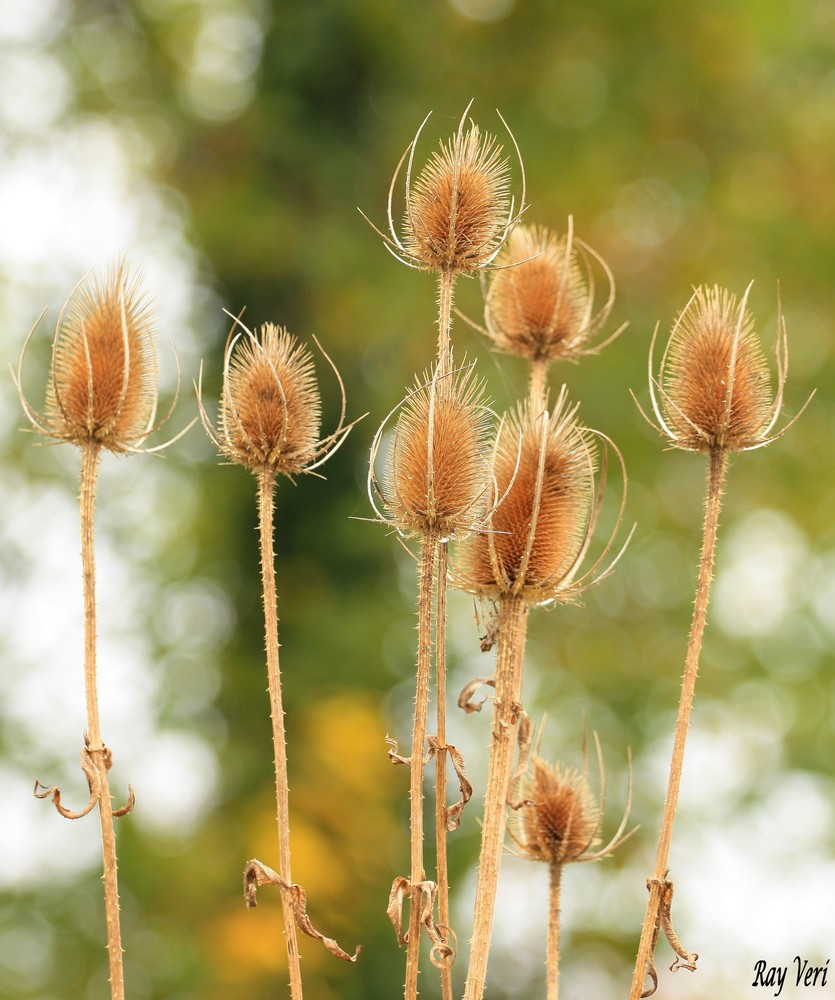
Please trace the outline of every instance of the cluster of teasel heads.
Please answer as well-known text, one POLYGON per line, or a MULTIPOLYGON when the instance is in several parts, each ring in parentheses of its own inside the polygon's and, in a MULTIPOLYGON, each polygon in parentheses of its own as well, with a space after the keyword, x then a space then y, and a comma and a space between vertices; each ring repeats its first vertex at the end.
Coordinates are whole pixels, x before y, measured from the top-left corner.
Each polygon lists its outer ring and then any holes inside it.
MULTIPOLYGON (((457 945, 449 914, 447 843, 473 793, 461 754, 446 736, 446 594, 451 583, 491 608, 481 649, 497 647, 495 675, 468 683, 457 702, 467 713, 482 710, 474 695, 483 684, 494 688, 490 750, 465 1000, 483 997, 501 856, 508 832, 517 853, 548 867, 547 996, 558 997, 559 895, 565 865, 604 859, 626 840, 631 786, 620 826, 604 848, 599 846, 605 800, 605 772, 596 734, 599 794, 590 789, 584 739, 582 770, 547 763, 531 745, 531 724, 521 701, 528 610, 553 603, 570 603, 613 570, 626 546, 615 547, 625 503, 626 476, 620 454, 609 438, 582 425, 564 385, 551 397, 549 366, 599 352, 623 330, 605 333, 616 289, 604 259, 574 234, 571 218, 565 235, 520 222, 525 206, 524 170, 518 204, 511 195, 511 168, 498 141, 468 121, 468 107, 453 138, 442 143, 415 177, 416 147, 426 119, 400 160, 389 194, 386 246, 403 263, 438 277, 436 358, 374 436, 368 490, 378 519, 418 546, 417 682, 410 754, 402 756, 391 739, 389 757, 410 770, 410 872, 394 878, 388 909, 399 943, 407 945, 404 996, 417 998, 422 939, 428 936, 431 960, 440 970, 442 997, 451 1000, 457 945), (484 291, 484 322, 476 325, 498 351, 525 358, 531 374, 526 398, 498 419, 471 362, 455 363, 451 347, 454 289, 459 276, 479 275, 484 291), (614 531, 604 543, 594 541, 612 455, 624 480, 614 531), (431 758, 435 762, 434 879, 424 858, 424 768, 431 758), (405 164, 405 203, 401 225, 395 225, 394 193, 405 164), (447 762, 460 786, 460 799, 447 806, 447 762), (430 736, 428 714, 433 665, 437 716, 430 736)), ((67 809, 57 788, 36 787, 66 818, 77 819, 98 807, 101 818, 108 950, 113 998, 125 997, 113 822, 134 807, 132 789, 126 806, 114 809, 108 785, 112 754, 102 740, 96 688, 96 619, 93 520, 96 477, 100 452, 137 453, 159 425, 153 309, 123 260, 102 277, 87 277, 75 288, 57 321, 43 413, 28 404, 22 389, 23 352, 15 379, 26 415, 37 432, 81 449, 81 524, 85 609, 85 682, 88 722, 81 762, 91 793, 83 810, 67 809)), ((709 455, 704 539, 664 816, 629 1000, 652 993, 657 982, 653 955, 662 928, 676 953, 675 965, 693 969, 697 956, 685 951, 672 929, 667 861, 706 612, 721 497, 729 453, 762 447, 779 436, 787 362, 785 325, 778 313, 776 393, 747 307, 750 285, 741 300, 719 288, 698 288, 676 319, 657 371, 649 351, 650 421, 671 446, 709 455)), ((258 886, 277 885, 282 897, 291 997, 303 997, 297 929, 321 942, 338 958, 356 959, 314 928, 307 914, 305 892, 291 877, 284 715, 281 692, 273 542, 275 480, 314 472, 346 439, 345 396, 335 432, 321 437, 321 402, 311 354, 283 329, 268 323, 255 332, 231 316, 216 425, 202 402, 202 370, 196 386, 200 420, 224 459, 251 470, 257 482, 266 653, 275 760, 279 871, 252 859, 243 874, 246 902, 254 907, 258 886)))

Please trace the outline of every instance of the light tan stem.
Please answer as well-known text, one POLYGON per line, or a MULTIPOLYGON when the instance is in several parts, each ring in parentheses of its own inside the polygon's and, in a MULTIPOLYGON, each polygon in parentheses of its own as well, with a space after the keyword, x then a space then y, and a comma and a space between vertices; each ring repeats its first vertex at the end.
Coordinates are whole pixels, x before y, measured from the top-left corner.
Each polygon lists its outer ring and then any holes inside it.
MULTIPOLYGON (((265 622, 265 642, 274 752, 276 784, 276 803, 280 874, 288 887, 292 884, 289 831, 289 812, 286 743, 279 663, 278 621, 273 535, 275 475, 270 469, 264 468, 259 475, 258 507, 261 565, 265 622)), ((302 1000, 303 995, 297 932, 289 889, 281 888, 282 905, 291 993, 292 1000, 302 1000)))
POLYGON ((125 993, 115 837, 112 804, 107 778, 109 755, 102 743, 97 694, 96 646, 96 584, 94 546, 94 508, 100 446, 91 440, 81 448, 80 507, 82 562, 85 620, 85 684, 87 711, 86 751, 92 759, 99 776, 98 803, 101 827, 106 930, 112 1000, 124 1000, 125 993))
POLYGON ((531 411, 533 416, 538 416, 539 412, 545 408, 545 397, 547 389, 547 372, 549 365, 549 361, 545 359, 538 359, 531 362, 529 396, 531 411))
MULTIPOLYGON (((451 942, 450 922, 446 811, 446 650, 448 543, 443 542, 438 545, 438 561, 436 591, 435 637, 437 740, 439 748, 436 757, 436 880, 438 887, 438 922, 447 940, 451 942)), ((452 964, 445 964, 441 971, 442 1000, 452 1000, 452 964)))
POLYGON ((507 817, 507 797, 512 776, 520 692, 521 671, 526 635, 527 609, 520 597, 508 596, 500 599, 496 683, 493 705, 493 722, 476 893, 473 930, 469 965, 464 1000, 481 1000, 484 992, 491 933, 507 817))
POLYGON ((562 870, 562 864, 552 864, 549 868, 549 913, 546 966, 546 1000, 558 1000, 559 949, 560 945, 560 897, 562 870))
POLYGON ((713 570, 715 547, 724 481, 727 469, 727 452, 719 447, 711 450, 708 471, 702 548, 693 615, 687 651, 669 775, 668 787, 658 845, 653 878, 650 882, 650 892, 629 996, 631 1000, 639 1000, 644 987, 644 982, 653 946, 663 883, 668 869, 668 859, 680 787, 685 747, 694 697, 701 648, 706 619, 713 570))
POLYGON ((404 992, 405 1000, 415 1000, 418 994, 419 957, 421 934, 420 912, 421 906, 421 892, 418 886, 425 878, 423 859, 424 826, 423 817, 423 776, 427 726, 432 648, 431 626, 432 622, 432 593, 438 538, 434 533, 429 532, 422 537, 419 572, 417 667, 417 678, 410 761, 410 880, 412 885, 404 992))
POLYGON ((437 355, 439 370, 439 375, 447 375, 450 370, 452 312, 454 289, 456 276, 453 272, 441 271, 439 275, 438 300, 438 344, 437 355))

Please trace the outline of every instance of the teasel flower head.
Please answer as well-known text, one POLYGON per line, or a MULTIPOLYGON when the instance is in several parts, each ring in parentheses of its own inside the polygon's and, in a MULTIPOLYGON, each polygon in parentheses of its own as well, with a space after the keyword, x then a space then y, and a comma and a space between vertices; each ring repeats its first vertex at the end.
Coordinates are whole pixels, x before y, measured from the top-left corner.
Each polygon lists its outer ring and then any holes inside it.
POLYGON ((699 286, 676 319, 660 362, 658 373, 654 374, 653 350, 658 331, 656 326, 649 358, 649 382, 654 421, 641 412, 672 446, 689 451, 747 451, 763 447, 782 435, 799 416, 800 412, 779 431, 773 431, 782 411, 788 360, 786 329, 778 299, 776 350, 777 392, 772 391, 768 365, 754 329, 754 321, 747 307, 752 282, 740 300, 724 288, 699 286))
POLYGON ((353 424, 345 426, 345 397, 343 384, 338 372, 317 341, 318 346, 336 374, 342 393, 342 410, 336 431, 320 439, 321 401, 311 353, 283 327, 268 322, 253 332, 236 317, 225 346, 218 428, 214 427, 202 403, 202 366, 197 391, 201 418, 207 433, 221 453, 230 461, 258 473, 264 471, 289 477, 312 472, 325 462, 344 441, 353 424))
POLYGON ((583 741, 583 760, 581 770, 549 763, 537 753, 532 754, 527 772, 522 781, 520 808, 510 815, 509 832, 521 856, 556 868, 571 863, 597 861, 608 856, 638 829, 625 832, 631 807, 632 783, 630 756, 627 799, 622 820, 615 834, 604 847, 600 847, 600 832, 605 805, 606 779, 599 739, 595 732, 594 737, 597 750, 600 788, 599 798, 593 794, 589 785, 585 734, 583 741))
POLYGON ((524 357, 532 362, 575 361, 584 355, 597 353, 616 338, 626 326, 622 326, 600 343, 593 342, 608 320, 615 298, 615 279, 603 258, 584 242, 574 236, 573 219, 569 216, 567 233, 560 235, 544 227, 519 225, 514 229, 497 260, 485 297, 485 332, 499 351, 524 357), (601 272, 605 282, 605 302, 595 310, 595 270, 601 272))
POLYGON ((93 272, 78 283, 61 310, 53 338, 50 372, 43 415, 30 406, 22 391, 22 367, 27 347, 41 317, 27 335, 15 379, 24 410, 34 428, 45 435, 81 446, 92 445, 118 453, 139 451, 144 441, 163 421, 156 423, 158 373, 152 303, 140 286, 139 276, 131 275, 124 258, 110 267, 104 277, 93 272))
MULTIPOLYGON (((521 199, 517 210, 510 192, 510 166, 496 138, 482 131, 475 123, 466 124, 471 102, 462 116, 456 135, 441 144, 417 176, 413 177, 414 159, 417 143, 429 116, 424 121, 402 156, 391 182, 388 200, 388 234, 375 229, 396 258, 417 269, 456 274, 476 272, 490 266, 524 208, 525 189, 524 170, 519 156, 522 179, 521 199), (405 209, 401 234, 394 223, 393 194, 405 162, 405 209)), ((508 133, 518 156, 519 150, 509 128, 508 133)))
POLYGON ((605 569, 600 569, 611 550, 624 511, 626 478, 620 453, 606 436, 581 426, 576 419, 577 404, 570 404, 564 386, 551 412, 535 407, 525 401, 502 422, 496 437, 492 458, 495 498, 485 529, 471 536, 457 551, 453 578, 459 588, 482 597, 520 596, 528 605, 575 602, 580 593, 611 572, 623 549, 605 569), (616 454, 624 475, 624 488, 618 520, 604 551, 588 570, 580 572, 596 528, 602 504, 609 450, 616 454), (598 475, 598 449, 602 454, 602 464, 598 475))
POLYGON ((458 368, 453 364, 448 374, 442 374, 438 363, 431 373, 425 373, 405 399, 388 416, 378 431, 372 445, 368 482, 369 497, 379 520, 392 524, 404 536, 435 534, 442 538, 461 537, 483 525, 493 488, 489 457, 490 410, 485 395, 484 383, 475 374, 473 364, 465 364, 458 368), (397 417, 382 483, 377 480, 375 463, 388 422, 397 413, 397 417))

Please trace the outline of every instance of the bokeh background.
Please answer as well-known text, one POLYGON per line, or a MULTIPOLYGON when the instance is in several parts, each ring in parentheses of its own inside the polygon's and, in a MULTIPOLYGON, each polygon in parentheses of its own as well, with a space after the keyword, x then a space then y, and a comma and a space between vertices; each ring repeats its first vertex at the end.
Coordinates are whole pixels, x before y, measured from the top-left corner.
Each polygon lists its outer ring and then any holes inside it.
MULTIPOLYGON (((385 734, 408 738, 412 692, 414 567, 383 527, 364 521, 367 451, 377 425, 433 354, 434 280, 394 262, 356 208, 381 224, 392 169, 426 112, 425 152, 451 133, 468 101, 482 127, 501 133, 497 107, 514 130, 527 170, 529 220, 561 229, 572 212, 577 232, 608 259, 619 288, 612 323, 631 326, 606 352, 562 373, 588 422, 615 437, 630 471, 627 517, 637 532, 616 573, 576 606, 533 615, 524 693, 529 712, 548 715, 543 752, 579 764, 583 714, 601 737, 608 771, 607 830, 614 829, 624 804, 626 747, 635 753, 635 837, 612 859, 565 875, 563 992, 599 1000, 626 996, 657 836, 697 560, 704 470, 700 457, 667 451, 639 416, 627 390, 646 398, 646 353, 655 322, 667 329, 695 283, 722 283, 738 293, 754 278, 751 302, 763 338, 772 343, 779 280, 790 339, 789 416, 817 386, 811 407, 779 443, 732 461, 715 584, 671 864, 676 887, 674 922, 685 946, 702 954, 698 973, 667 973, 668 949, 658 950, 664 998, 753 997, 754 963, 826 962, 835 942, 835 529, 833 341, 835 233, 835 8, 825 0, 742 0, 698 3, 518 0, 137 0, 0 1, 0 347, 4 364, 15 364, 25 333, 47 305, 23 378, 35 405, 43 399, 50 330, 71 287, 85 272, 127 252, 158 304, 163 390, 170 398, 180 365, 184 386, 170 428, 178 430, 197 413, 191 384, 201 362, 212 408, 229 309, 321 339, 344 375, 351 416, 369 413, 319 479, 280 485, 277 520, 282 654, 289 736, 294 876, 307 887, 314 923, 363 955, 350 967, 303 941, 305 983, 314 1000, 388 1000, 401 992, 403 961, 384 913, 391 877, 407 870, 407 775, 386 762, 385 734)), ((135 1000, 256 1000, 285 995, 279 904, 264 891, 256 912, 243 909, 239 874, 250 856, 275 864, 272 772, 251 476, 221 466, 198 426, 164 455, 103 461, 98 514, 102 724, 114 753, 113 788, 136 787, 138 808, 118 829, 128 994, 135 1000)), ((10 377, 0 379, 0 654, 0 995, 41 1000, 108 996, 96 819, 68 823, 30 793, 35 774, 84 800, 78 757, 84 725, 76 453, 20 433, 24 422, 10 377)), ((506 859, 488 997, 542 995, 546 875, 529 863, 506 859)), ((489 716, 454 715, 449 736, 466 754, 477 797, 451 841, 455 926, 466 953, 489 716)), ((454 344, 477 361, 499 409, 523 391, 525 372, 459 323, 454 344)), ((479 648, 471 601, 452 598, 450 689, 493 668, 479 648)), ((320 363, 327 420, 338 417, 337 384, 320 363)), ((478 282, 463 283, 457 304, 479 316, 478 282)), ((437 996, 435 975, 425 973, 421 995, 437 996)))

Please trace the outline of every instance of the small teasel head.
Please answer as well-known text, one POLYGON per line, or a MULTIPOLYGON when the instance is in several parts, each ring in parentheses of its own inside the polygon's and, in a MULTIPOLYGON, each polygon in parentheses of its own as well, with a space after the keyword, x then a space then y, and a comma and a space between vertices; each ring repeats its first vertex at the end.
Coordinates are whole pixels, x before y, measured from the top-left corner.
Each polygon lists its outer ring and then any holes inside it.
POLYGON ((230 461, 255 471, 289 476, 312 471, 325 461, 342 442, 350 429, 344 425, 344 392, 342 416, 335 433, 320 440, 321 400, 311 353, 283 327, 268 322, 255 332, 236 319, 225 348, 218 430, 214 428, 202 404, 202 378, 197 388, 202 421, 209 435, 218 448, 230 461))
POLYGON ((140 287, 140 277, 131 275, 124 258, 111 266, 104 276, 93 273, 82 279, 66 301, 56 324, 44 411, 42 415, 28 405, 21 388, 21 367, 34 327, 27 336, 15 381, 27 416, 38 431, 59 440, 82 445, 92 444, 116 452, 136 451, 154 428, 157 403, 157 364, 152 303, 140 287))
POLYGON ((584 732, 582 768, 578 770, 558 763, 552 765, 537 753, 532 754, 528 770, 522 781, 520 807, 511 817, 509 830, 521 856, 556 867, 571 863, 595 861, 608 856, 636 830, 625 833, 631 806, 631 756, 630 761, 626 804, 620 826, 605 847, 600 848, 600 833, 605 802, 606 781, 599 738, 594 734, 598 760, 600 791, 599 796, 594 795, 589 785, 586 741, 584 732))
POLYGON ((567 233, 560 235, 544 227, 519 225, 511 233, 497 261, 485 298, 485 332, 499 350, 524 357, 532 362, 575 361, 584 355, 598 352, 622 332, 622 326, 601 343, 592 342, 608 320, 615 298, 614 278, 604 259, 585 243, 574 236, 573 219, 569 216, 567 233), (595 269, 604 276, 606 300, 595 310, 595 269))
POLYGON ((463 536, 482 524, 493 486, 489 458, 490 409, 485 397, 484 383, 475 375, 472 363, 458 368, 452 367, 448 374, 440 374, 440 365, 417 381, 415 387, 400 405, 382 484, 378 483, 374 470, 375 462, 387 421, 381 427, 374 440, 369 470, 369 495, 380 519, 392 523, 405 535, 434 533, 442 537, 463 536), (374 494, 381 500, 384 512, 377 511, 374 494))
POLYGON ((527 402, 522 404, 501 424, 493 449, 494 503, 485 529, 470 537, 458 550, 453 577, 460 588, 483 597, 520 596, 531 605, 573 601, 582 590, 611 571, 614 562, 601 574, 594 576, 613 544, 614 532, 602 555, 587 572, 578 575, 596 527, 605 483, 608 448, 616 450, 608 439, 578 424, 576 404, 570 404, 564 386, 551 413, 543 411, 527 402), (598 441, 603 441, 603 465, 598 476, 598 441))
MULTIPOLYGON (((429 116, 425 120, 403 155, 392 180, 388 202, 388 234, 380 233, 388 249, 404 263, 419 269, 456 274, 479 271, 491 264, 524 208, 524 171, 522 167, 522 189, 519 209, 515 208, 510 192, 510 165, 495 137, 485 133, 472 121, 467 127, 468 106, 462 117, 456 134, 440 145, 417 176, 413 178, 414 157, 418 140, 429 116), (404 218, 400 235, 394 223, 393 193, 405 161, 406 165, 404 218)), ((508 130, 512 142, 518 155, 515 139, 508 130)))
POLYGON ((649 351, 649 377, 652 406, 657 422, 649 421, 674 447, 694 451, 746 451, 764 446, 783 434, 799 414, 778 432, 772 433, 782 410, 788 359, 785 324, 778 304, 776 349, 777 391, 772 390, 768 365, 754 329, 754 320, 747 306, 751 287, 750 283, 741 300, 724 288, 698 286, 676 319, 656 375, 653 370, 653 350, 649 351))

